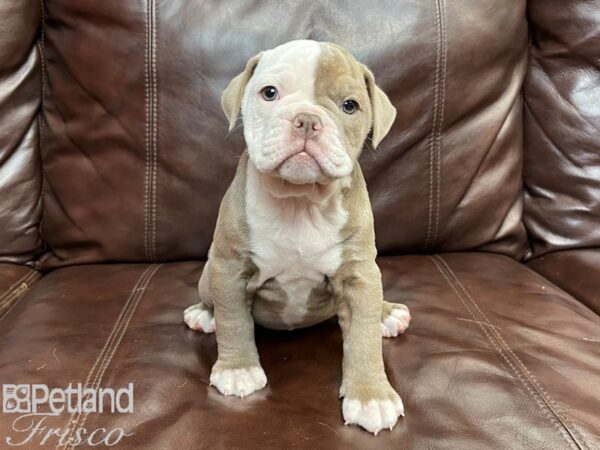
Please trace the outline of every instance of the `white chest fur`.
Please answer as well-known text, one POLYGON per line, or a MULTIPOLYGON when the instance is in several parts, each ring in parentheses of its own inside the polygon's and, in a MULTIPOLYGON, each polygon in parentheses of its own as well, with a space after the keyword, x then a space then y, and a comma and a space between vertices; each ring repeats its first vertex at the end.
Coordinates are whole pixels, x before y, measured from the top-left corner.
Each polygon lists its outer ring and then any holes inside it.
POLYGON ((306 312, 310 295, 313 289, 322 283, 325 277, 334 275, 341 264, 343 251, 341 233, 342 228, 346 223, 348 215, 343 206, 341 195, 336 195, 325 198, 321 202, 296 197, 278 198, 268 191, 262 183, 261 177, 251 163, 248 164, 246 194, 246 213, 249 229, 250 244, 253 255, 253 261, 259 270, 258 288, 268 279, 274 279, 285 293, 287 303, 280 317, 285 324, 291 326, 301 323, 306 312))

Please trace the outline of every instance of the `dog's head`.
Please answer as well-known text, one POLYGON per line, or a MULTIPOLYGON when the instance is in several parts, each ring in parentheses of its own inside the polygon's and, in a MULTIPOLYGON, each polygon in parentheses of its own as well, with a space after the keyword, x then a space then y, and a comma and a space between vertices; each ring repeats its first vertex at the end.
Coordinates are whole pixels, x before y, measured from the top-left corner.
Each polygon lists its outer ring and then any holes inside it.
POLYGON ((241 110, 250 160, 260 172, 281 178, 293 184, 328 183, 351 173, 368 134, 372 129, 372 144, 375 149, 388 132, 396 116, 396 111, 383 91, 375 84, 373 75, 368 68, 356 61, 348 51, 334 44, 305 40, 289 42, 255 56, 249 60, 244 71, 232 80, 222 95, 222 106, 233 130, 241 110))

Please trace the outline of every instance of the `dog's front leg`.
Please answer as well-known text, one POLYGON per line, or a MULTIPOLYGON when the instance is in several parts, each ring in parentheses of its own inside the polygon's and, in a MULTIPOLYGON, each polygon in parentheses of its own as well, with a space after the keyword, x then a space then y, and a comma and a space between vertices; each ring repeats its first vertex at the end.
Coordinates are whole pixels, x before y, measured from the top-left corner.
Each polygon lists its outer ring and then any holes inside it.
POLYGON ((247 277, 243 276, 244 270, 240 261, 227 258, 213 258, 209 263, 209 271, 210 287, 214 300, 214 312, 218 353, 218 358, 212 369, 209 383, 214 386, 224 395, 234 395, 243 397, 263 388, 267 382, 265 373, 260 364, 258 353, 255 342, 253 318, 251 312, 251 301, 247 293, 247 277))
POLYGON ((382 429, 391 429, 395 424, 399 416, 404 414, 402 401, 389 382, 385 373, 382 352, 382 341, 380 328, 383 300, 380 272, 374 261, 354 270, 351 276, 341 282, 341 291, 336 303, 338 318, 343 335, 343 375, 340 396, 344 397, 342 408, 343 416, 346 424, 356 424, 376 434, 382 429))

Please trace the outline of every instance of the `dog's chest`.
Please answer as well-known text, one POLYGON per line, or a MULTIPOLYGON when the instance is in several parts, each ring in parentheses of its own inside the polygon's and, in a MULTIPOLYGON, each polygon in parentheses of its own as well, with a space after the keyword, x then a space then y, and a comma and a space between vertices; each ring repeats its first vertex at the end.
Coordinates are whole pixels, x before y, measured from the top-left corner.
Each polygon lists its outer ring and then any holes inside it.
POLYGON ((255 289, 253 312, 258 323, 275 328, 291 328, 310 325, 332 316, 334 312, 333 300, 329 294, 327 278, 334 275, 342 263, 343 251, 341 232, 347 220, 347 214, 340 199, 334 199, 326 205, 304 205, 295 201, 275 200, 259 194, 254 196, 247 205, 247 217, 252 258, 258 272, 253 282, 255 289))

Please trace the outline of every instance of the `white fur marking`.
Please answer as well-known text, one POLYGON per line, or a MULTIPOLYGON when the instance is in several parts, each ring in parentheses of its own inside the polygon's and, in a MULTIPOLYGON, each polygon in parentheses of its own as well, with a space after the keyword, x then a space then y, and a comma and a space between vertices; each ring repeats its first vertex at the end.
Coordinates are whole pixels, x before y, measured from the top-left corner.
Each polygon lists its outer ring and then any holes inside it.
POLYGON ((404 416, 404 408, 400 397, 396 397, 395 401, 389 400, 370 400, 364 404, 358 400, 345 398, 343 401, 342 410, 345 424, 356 424, 377 435, 380 430, 385 429, 392 429, 396 423, 399 416, 404 416))
POLYGON ((248 164, 246 198, 247 219, 249 227, 251 248, 253 253, 253 260, 260 272, 259 286, 269 279, 274 278, 286 293, 288 302, 282 320, 290 328, 302 322, 311 291, 322 282, 325 276, 332 276, 342 263, 342 250, 340 232, 348 217, 347 211, 343 208, 341 195, 335 195, 327 199, 321 204, 306 199, 273 197, 261 183, 260 176, 252 164, 248 164))
POLYGON ((381 326, 382 336, 385 337, 396 337, 407 329, 411 320, 411 316, 408 307, 402 304, 394 304, 393 308, 387 315, 382 318, 381 326))
POLYGON ((233 395, 233 396, 244 397, 252 393, 265 387, 267 382, 266 376, 264 370, 259 366, 239 369, 213 370, 210 376, 210 385, 216 387, 219 392, 226 396, 233 395))
POLYGON ((194 330, 206 333, 213 333, 215 330, 215 323, 213 311, 205 306, 201 303, 197 303, 187 308, 184 312, 184 320, 188 327, 194 330))

